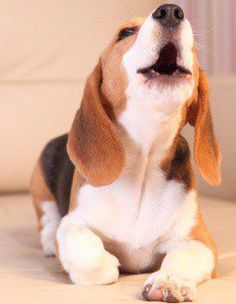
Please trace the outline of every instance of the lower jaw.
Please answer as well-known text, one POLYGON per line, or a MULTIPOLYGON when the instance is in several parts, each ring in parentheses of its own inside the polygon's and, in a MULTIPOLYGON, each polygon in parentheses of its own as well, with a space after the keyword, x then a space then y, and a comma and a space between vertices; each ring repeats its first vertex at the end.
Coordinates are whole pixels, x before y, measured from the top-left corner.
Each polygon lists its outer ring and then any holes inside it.
POLYGON ((192 75, 184 74, 177 71, 171 75, 154 73, 153 74, 151 73, 147 75, 144 75, 146 84, 147 83, 150 83, 155 84, 155 83, 159 84, 168 85, 173 85, 177 84, 182 81, 182 82, 185 81, 191 82, 192 78, 192 75))

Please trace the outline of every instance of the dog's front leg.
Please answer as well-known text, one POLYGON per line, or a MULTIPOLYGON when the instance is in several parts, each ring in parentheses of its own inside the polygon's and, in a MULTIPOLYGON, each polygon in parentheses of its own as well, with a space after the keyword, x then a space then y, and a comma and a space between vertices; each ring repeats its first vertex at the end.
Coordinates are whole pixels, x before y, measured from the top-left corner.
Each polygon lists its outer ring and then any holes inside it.
POLYGON ((144 285, 143 295, 148 301, 178 302, 193 301, 196 294, 196 288, 198 284, 211 277, 215 264, 215 260, 213 252, 205 245, 201 242, 192 240, 188 242, 183 246, 168 252, 163 261, 160 270, 149 276, 144 285))
POLYGON ((58 254, 59 259, 64 269, 69 275, 72 282, 76 284, 85 285, 98 285, 111 283, 117 280, 119 275, 118 267, 119 265, 117 258, 106 251, 100 238, 90 230, 82 225, 81 226, 73 215, 72 213, 63 218, 57 232, 58 254))

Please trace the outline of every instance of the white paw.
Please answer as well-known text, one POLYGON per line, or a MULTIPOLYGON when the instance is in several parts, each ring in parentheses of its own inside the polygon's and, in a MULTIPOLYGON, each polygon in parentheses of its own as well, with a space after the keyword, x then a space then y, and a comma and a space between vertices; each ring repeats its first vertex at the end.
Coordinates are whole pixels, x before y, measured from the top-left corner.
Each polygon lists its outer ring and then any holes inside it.
POLYGON ((42 246, 44 252, 46 256, 50 257, 55 255, 55 248, 56 232, 60 222, 60 216, 55 202, 51 201, 47 202, 42 203, 42 207, 43 215, 40 221, 42 228, 40 232, 40 239, 42 246))
POLYGON ((42 244, 43 251, 46 257, 51 257, 55 256, 55 236, 54 234, 54 238, 49 237, 47 233, 44 233, 43 229, 40 234, 41 246, 42 244))
POLYGON ((72 282, 81 285, 100 285, 109 284, 116 281, 118 279, 119 273, 118 269, 119 263, 118 259, 105 250, 102 241, 93 232, 88 229, 74 225, 75 226, 64 232, 60 227, 57 236, 59 247, 59 257, 64 268, 68 273, 72 282))
POLYGON ((142 294, 145 299, 151 301, 159 301, 172 303, 185 302, 189 302, 194 300, 196 292, 196 286, 192 282, 184 280, 176 276, 170 276, 160 271, 154 273, 148 277, 144 284, 144 288, 142 294))

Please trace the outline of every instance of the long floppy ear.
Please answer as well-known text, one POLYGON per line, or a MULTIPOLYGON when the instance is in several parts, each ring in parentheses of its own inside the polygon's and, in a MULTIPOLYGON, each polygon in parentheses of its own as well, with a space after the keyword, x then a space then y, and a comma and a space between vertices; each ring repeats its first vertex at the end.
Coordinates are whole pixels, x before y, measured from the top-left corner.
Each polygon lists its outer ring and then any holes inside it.
POLYGON ((209 87, 208 80, 205 73, 199 68, 198 96, 192 103, 189 108, 187 114, 187 119, 190 124, 195 127, 194 155, 196 164, 201 174, 207 182, 213 185, 221 184, 221 174, 220 170, 221 158, 221 153, 215 136, 214 131, 211 112, 209 100, 209 87))
POLYGON ((68 153, 77 170, 88 183, 94 186, 102 186, 110 184, 116 180, 120 175, 125 164, 125 155, 124 148, 121 142, 118 134, 113 123, 104 110, 99 92, 100 87, 102 80, 102 72, 101 63, 100 60, 92 73, 87 80, 84 91, 81 106, 76 115, 71 129, 69 135, 67 147, 68 153))

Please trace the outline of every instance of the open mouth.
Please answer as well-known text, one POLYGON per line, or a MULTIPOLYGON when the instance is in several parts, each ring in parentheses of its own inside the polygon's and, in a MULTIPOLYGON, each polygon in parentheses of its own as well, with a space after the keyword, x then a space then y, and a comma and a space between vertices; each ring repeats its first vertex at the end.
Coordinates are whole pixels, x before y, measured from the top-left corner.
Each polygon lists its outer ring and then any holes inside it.
POLYGON ((187 75, 191 75, 192 73, 186 68, 177 64, 177 58, 178 52, 176 46, 172 43, 171 42, 161 49, 158 60, 152 65, 148 67, 139 69, 137 72, 143 74, 147 76, 152 77, 159 75, 163 75, 172 76, 173 74, 177 72, 181 74, 187 75))

